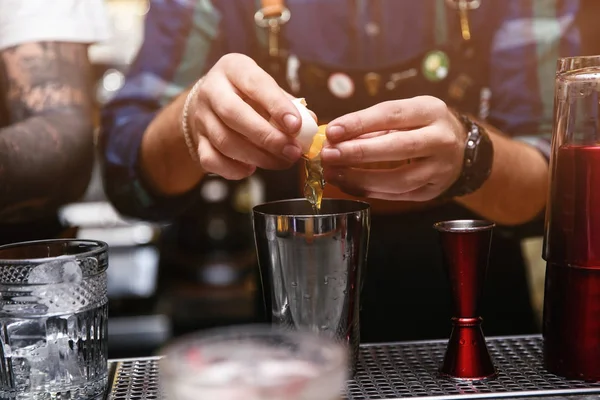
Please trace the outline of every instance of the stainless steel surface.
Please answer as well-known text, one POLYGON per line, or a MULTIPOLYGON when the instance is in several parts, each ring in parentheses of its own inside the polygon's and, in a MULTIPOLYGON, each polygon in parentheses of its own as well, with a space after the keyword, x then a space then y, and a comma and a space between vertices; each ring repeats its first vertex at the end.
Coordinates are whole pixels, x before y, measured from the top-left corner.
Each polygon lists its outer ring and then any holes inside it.
POLYGON ((110 380, 111 386, 106 398, 112 400, 154 400, 165 399, 159 387, 158 357, 121 360, 113 360, 109 362, 110 380))
POLYGON ((253 217, 257 251, 268 314, 271 309, 272 321, 277 324, 323 332, 329 332, 341 339, 349 339, 351 346, 351 356, 354 360, 360 339, 358 310, 362 272, 367 256, 367 247, 370 230, 370 212, 368 203, 345 200, 323 199, 320 215, 315 215, 310 204, 304 199, 265 203, 254 208, 253 217))
MULTIPOLYGON (((600 394, 600 382, 594 383, 567 380, 546 372, 542 366, 542 339, 538 336, 518 336, 520 337, 488 338, 487 344, 501 374, 495 380, 473 383, 461 383, 440 378, 437 373, 437 369, 442 359, 447 341, 429 341, 365 345, 361 345, 358 370, 355 380, 349 381, 347 393, 343 398, 348 400, 381 399, 395 400, 406 397, 427 399, 474 398, 512 398, 542 396, 568 396, 600 394)), ((114 377, 108 400, 119 400, 166 399, 159 394, 158 367, 159 358, 147 358, 131 360, 112 360, 110 366, 114 377)))

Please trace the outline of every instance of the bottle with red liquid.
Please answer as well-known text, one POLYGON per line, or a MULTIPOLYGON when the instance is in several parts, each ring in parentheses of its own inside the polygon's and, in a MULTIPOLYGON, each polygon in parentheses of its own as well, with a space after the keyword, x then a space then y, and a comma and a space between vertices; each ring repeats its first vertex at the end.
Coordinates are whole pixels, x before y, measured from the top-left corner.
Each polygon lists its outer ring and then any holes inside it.
POLYGON ((554 125, 550 166, 550 193, 547 209, 543 256, 547 263, 543 320, 544 354, 545 365, 550 372, 571 379, 600 381, 600 56, 564 58, 558 61, 555 90, 554 125))

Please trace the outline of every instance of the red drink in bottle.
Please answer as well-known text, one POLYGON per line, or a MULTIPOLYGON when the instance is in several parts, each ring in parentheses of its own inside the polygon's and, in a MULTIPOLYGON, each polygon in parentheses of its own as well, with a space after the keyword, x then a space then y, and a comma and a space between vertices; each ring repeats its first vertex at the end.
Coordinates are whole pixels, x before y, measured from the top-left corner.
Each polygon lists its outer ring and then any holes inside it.
POLYGON ((544 257, 547 262, 543 325, 545 365, 550 372, 571 379, 600 380, 600 56, 563 58, 558 60, 555 91, 554 125, 552 141, 550 195, 548 199, 544 244, 544 257))
POLYGON ((556 159, 556 170, 550 214, 551 228, 548 236, 551 257, 547 264, 544 312, 545 363, 548 369, 555 374, 575 379, 600 380, 600 147, 590 146, 564 145, 559 148, 556 159))

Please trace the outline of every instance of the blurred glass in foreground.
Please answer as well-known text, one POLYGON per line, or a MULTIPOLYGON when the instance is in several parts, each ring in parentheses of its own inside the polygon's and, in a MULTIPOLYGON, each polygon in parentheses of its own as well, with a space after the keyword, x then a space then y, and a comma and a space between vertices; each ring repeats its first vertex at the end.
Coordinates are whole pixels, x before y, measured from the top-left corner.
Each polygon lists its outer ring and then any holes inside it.
POLYGON ((214 329, 181 337, 163 349, 160 368, 161 382, 167 398, 174 400, 335 400, 341 397, 347 377, 347 352, 344 346, 331 339, 305 332, 282 329, 265 325, 252 325, 214 329))

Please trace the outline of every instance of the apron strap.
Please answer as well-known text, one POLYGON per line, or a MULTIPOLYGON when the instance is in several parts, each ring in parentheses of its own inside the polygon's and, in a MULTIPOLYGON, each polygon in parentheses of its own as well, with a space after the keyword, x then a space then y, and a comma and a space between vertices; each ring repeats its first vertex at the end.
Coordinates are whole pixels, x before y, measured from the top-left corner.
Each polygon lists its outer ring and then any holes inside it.
POLYGON ((280 60, 282 52, 280 40, 280 36, 281 26, 285 24, 289 21, 291 15, 289 10, 285 5, 284 0, 261 0, 261 8, 256 12, 254 17, 257 27, 267 30, 268 38, 268 64, 273 73, 280 74, 282 69, 280 60))
POLYGON ((445 0, 436 0, 435 5, 435 42, 436 48, 441 48, 447 45, 448 40, 447 5, 445 4, 445 0))

